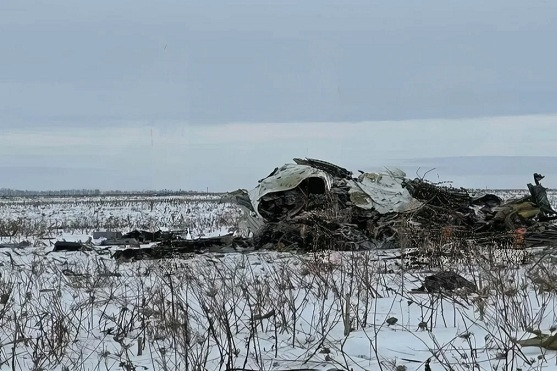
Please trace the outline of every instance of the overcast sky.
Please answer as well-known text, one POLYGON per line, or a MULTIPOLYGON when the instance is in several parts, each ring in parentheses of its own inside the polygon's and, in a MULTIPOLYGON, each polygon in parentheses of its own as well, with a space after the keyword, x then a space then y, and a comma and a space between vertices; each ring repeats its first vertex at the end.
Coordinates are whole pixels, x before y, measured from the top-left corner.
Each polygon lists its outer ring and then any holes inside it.
POLYGON ((0 187, 27 189, 96 188, 107 189, 197 189, 226 190, 240 187, 251 188, 272 169, 294 157, 309 156, 336 162, 353 170, 376 170, 384 166, 400 166, 414 176, 416 169, 436 168, 434 179, 454 180, 457 186, 484 187, 523 187, 534 171, 547 173, 546 186, 557 187, 557 50, 554 46, 557 33, 557 2, 551 1, 316 1, 145 1, 1 0, 0 5, 0 187))

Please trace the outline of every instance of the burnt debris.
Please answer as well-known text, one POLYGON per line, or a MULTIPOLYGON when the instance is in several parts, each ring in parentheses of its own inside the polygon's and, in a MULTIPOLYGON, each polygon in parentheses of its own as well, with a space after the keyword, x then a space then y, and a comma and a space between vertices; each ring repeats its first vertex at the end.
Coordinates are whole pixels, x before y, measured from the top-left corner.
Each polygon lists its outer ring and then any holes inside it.
POLYGON ((231 235, 214 237, 191 240, 169 240, 149 247, 139 248, 129 248, 115 251, 112 257, 121 261, 127 261, 149 259, 158 259, 178 257, 187 254, 192 254, 208 252, 216 252, 237 251, 253 249, 253 240, 249 238, 235 237, 231 235))
POLYGON ((425 277, 423 286, 417 290, 426 291, 430 293, 449 292, 457 290, 465 290, 471 292, 476 291, 477 289, 476 285, 460 275, 451 271, 442 271, 425 277))
POLYGON ((493 243, 526 244, 530 235, 535 236, 535 242, 553 240, 557 230, 548 222, 557 214, 550 205, 545 188, 538 182, 544 177, 534 174, 536 185, 528 185, 532 195, 505 202, 494 194, 473 195, 468 190, 429 182, 421 178, 408 179, 405 173, 397 169, 390 169, 377 173, 361 173, 356 179, 351 172, 339 166, 321 160, 295 158, 293 164, 287 164, 277 168, 251 191, 237 190, 227 200, 240 199, 246 210, 241 224, 250 230, 243 235, 254 234, 254 248, 319 250, 323 249, 344 250, 355 250, 379 247, 419 247, 427 241, 441 241, 453 238, 473 239, 479 243, 493 243), (251 203, 251 207, 245 207, 247 198, 251 203))
MULTIPOLYGON (((269 249, 279 250, 292 249, 307 251, 326 250, 365 250, 375 248, 418 248, 433 243, 441 246, 451 241, 472 241, 475 245, 501 243, 516 247, 554 244, 557 239, 557 229, 553 223, 557 213, 550 204, 546 190, 541 184, 542 174, 534 174, 535 185, 527 184, 530 194, 516 200, 505 201, 493 194, 473 194, 463 188, 454 188, 443 183, 433 183, 420 178, 410 179, 399 169, 387 169, 378 173, 362 172, 356 177, 347 169, 321 160, 295 158, 293 162, 276 168, 250 191, 242 189, 226 194, 221 201, 238 205, 245 213, 238 223, 236 235, 186 240, 183 231, 166 232, 134 231, 124 234, 112 232, 98 232, 93 236, 104 239, 102 245, 122 245, 133 247, 116 251, 114 257, 122 260, 155 259, 175 256, 186 253, 199 253, 207 251, 269 249)), ((60 243, 55 244, 54 251, 82 249, 82 244, 60 243)), ((434 290, 436 285, 444 285, 446 280, 433 277, 425 284, 428 291, 434 290)))

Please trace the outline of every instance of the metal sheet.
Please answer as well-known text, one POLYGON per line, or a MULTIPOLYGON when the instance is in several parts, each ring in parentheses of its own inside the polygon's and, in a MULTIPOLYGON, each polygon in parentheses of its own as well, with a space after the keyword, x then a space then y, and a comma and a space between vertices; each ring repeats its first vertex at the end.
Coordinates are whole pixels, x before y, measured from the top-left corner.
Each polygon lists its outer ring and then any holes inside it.
POLYGON ((365 173, 360 175, 357 180, 353 180, 349 182, 350 188, 349 192, 351 202, 356 206, 365 209, 374 209, 383 214, 393 212, 403 212, 413 210, 422 206, 422 203, 412 197, 408 191, 402 187, 402 183, 406 175, 403 171, 397 169, 383 173, 365 173))
POLYGON ((321 170, 306 165, 286 164, 273 172, 273 174, 261 180, 258 186, 249 192, 250 199, 257 213, 260 198, 267 194, 277 192, 282 192, 296 188, 303 180, 310 178, 319 178, 323 180, 325 185, 326 191, 330 190, 332 183, 333 177, 321 170))

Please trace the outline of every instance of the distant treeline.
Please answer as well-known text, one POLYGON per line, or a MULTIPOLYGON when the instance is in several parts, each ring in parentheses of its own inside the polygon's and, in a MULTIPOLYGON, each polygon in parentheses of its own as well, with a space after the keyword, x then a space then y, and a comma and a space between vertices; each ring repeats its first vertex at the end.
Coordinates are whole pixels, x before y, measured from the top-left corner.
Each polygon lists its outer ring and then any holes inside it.
POLYGON ((81 189, 59 190, 37 191, 21 190, 17 190, 5 188, 0 188, 0 197, 22 197, 45 196, 57 197, 74 196, 104 196, 137 195, 158 195, 162 196, 183 195, 219 195, 223 193, 219 192, 206 192, 177 190, 179 191, 165 190, 127 191, 110 190, 112 191, 101 191, 97 189, 81 189))

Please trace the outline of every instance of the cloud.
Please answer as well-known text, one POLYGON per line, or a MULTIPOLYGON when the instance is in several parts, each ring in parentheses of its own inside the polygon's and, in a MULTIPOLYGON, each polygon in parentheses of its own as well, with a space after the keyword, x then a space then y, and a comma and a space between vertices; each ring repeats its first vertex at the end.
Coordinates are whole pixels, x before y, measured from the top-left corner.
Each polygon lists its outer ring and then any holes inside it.
POLYGON ((69 127, 108 125, 108 121, 145 120, 153 122, 172 121, 218 124, 236 122, 320 122, 400 120, 554 113, 557 101, 557 75, 553 73, 557 58, 557 51, 549 47, 557 30, 555 4, 547 2, 526 5, 516 0, 460 3, 432 0, 400 6, 392 2, 339 1, 269 2, 230 3, 223 1, 197 2, 169 1, 156 7, 144 0, 113 3, 106 0, 78 4, 65 0, 55 0, 48 3, 6 0, 0 4, 0 39, 4 52, 0 61, 0 121, 4 126, 34 127, 56 123, 69 127))

